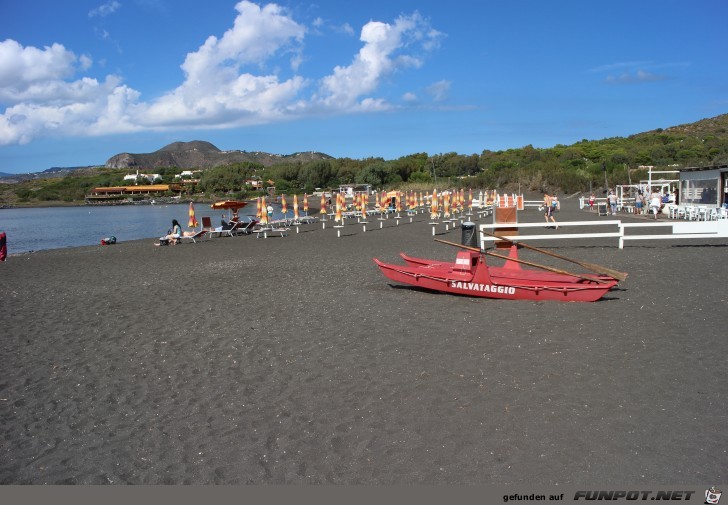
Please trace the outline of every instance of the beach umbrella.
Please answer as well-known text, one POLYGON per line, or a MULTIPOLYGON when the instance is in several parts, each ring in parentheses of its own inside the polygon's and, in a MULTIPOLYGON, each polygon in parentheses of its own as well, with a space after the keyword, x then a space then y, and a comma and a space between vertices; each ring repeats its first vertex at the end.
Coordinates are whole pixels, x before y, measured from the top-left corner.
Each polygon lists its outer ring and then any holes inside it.
POLYGON ((367 200, 368 200, 367 196, 363 193, 361 195, 361 210, 362 218, 365 222, 366 221, 367 215, 367 200))
POLYGON ((320 214, 326 214, 326 201, 324 193, 322 193, 320 203, 320 214))
POLYGON ((262 208, 261 199, 260 197, 257 198, 256 211, 256 217, 259 221, 262 219, 262 215, 261 208, 262 208))
POLYGON ((376 191, 375 193, 375 207, 382 209, 381 208, 379 195, 376 191))
POLYGON ((383 190, 381 196, 381 204, 382 208, 386 208, 388 206, 387 203, 387 196, 386 191, 383 190))
POLYGON ((307 215, 309 209, 308 198, 306 193, 304 193, 303 206, 304 213, 307 215))
POLYGON ((299 210, 298 199, 297 194, 294 194, 293 205, 294 219, 297 220, 299 219, 299 210))
POLYGON ((437 193, 436 189, 433 189, 433 192, 431 200, 431 216, 432 220, 437 218, 438 210, 438 202, 437 193))
POLYGON ((342 198, 342 194, 338 193, 336 198, 335 211, 335 221, 338 222, 342 221, 342 201, 341 203, 342 198))
POLYGON ((189 207, 189 216, 188 227, 190 228, 194 228, 198 226, 198 222, 195 216, 195 212, 194 207, 192 202, 190 202, 189 207))
POLYGON ((285 194, 282 194, 281 197, 281 211, 284 215, 285 217, 287 214, 287 206, 286 201, 285 194))
POLYGON ((444 217, 450 217, 450 196, 449 192, 446 192, 448 193, 443 195, 443 205, 444 217))
POLYGON ((396 210, 399 215, 400 212, 402 207, 401 205, 402 195, 403 194, 399 193, 396 198, 396 210))
POLYGON ((261 199, 261 216, 260 221, 263 225, 267 225, 268 223, 268 218, 266 200, 264 196, 261 199))

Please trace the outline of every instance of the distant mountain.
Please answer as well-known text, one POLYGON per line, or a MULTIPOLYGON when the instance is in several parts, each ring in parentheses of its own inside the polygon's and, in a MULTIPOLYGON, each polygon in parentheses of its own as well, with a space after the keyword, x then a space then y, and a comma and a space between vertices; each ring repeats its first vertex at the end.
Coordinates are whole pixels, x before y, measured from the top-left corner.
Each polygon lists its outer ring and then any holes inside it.
POLYGON ((0 173, 0 183, 13 184, 29 180, 36 179, 59 178, 64 177, 72 173, 86 174, 96 170, 97 166, 82 166, 78 167, 52 167, 41 172, 33 173, 16 174, 0 173))
POLYGON ((303 162, 333 159, 332 157, 322 153, 314 152, 296 153, 288 155, 279 155, 262 152, 249 152, 237 150, 229 151, 222 151, 212 144, 204 141, 193 141, 189 142, 174 142, 152 153, 135 154, 127 153, 121 153, 111 157, 105 164, 106 168, 143 169, 151 169, 159 167, 174 167, 186 169, 199 168, 210 168, 218 166, 244 162, 255 162, 267 167, 278 163, 303 162))

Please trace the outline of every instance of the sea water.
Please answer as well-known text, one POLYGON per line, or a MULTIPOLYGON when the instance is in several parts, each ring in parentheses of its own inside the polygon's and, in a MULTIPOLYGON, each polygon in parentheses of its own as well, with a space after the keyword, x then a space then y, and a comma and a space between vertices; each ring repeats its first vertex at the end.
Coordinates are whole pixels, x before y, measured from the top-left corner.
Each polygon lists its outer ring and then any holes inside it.
MULTIPOLYGON (((184 230, 188 230, 189 213, 189 204, 97 206, 0 209, 0 232, 5 232, 7 237, 8 255, 40 250, 100 244, 102 239, 114 236, 118 242, 159 237, 166 234, 171 227, 172 220, 176 218, 184 230)), ((196 204, 194 207, 197 220, 201 224, 201 216, 211 216, 212 226, 219 226, 223 216, 227 217, 227 211, 212 210, 209 204, 196 204)), ((240 210, 240 215, 255 214, 255 202, 240 210)), ((274 219, 283 218, 279 208, 274 205, 274 219)), ((288 208, 288 218, 293 214, 288 208)))

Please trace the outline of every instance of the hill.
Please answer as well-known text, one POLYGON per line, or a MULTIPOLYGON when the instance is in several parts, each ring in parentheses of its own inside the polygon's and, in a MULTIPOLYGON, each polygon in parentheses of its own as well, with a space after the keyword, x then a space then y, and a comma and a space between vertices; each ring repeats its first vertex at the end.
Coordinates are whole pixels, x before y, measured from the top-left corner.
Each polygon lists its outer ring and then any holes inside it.
POLYGON ((192 141, 190 142, 174 142, 152 153, 133 154, 129 153, 122 153, 112 156, 105 164, 106 168, 141 169, 149 169, 167 167, 175 167, 185 169, 200 168, 204 169, 244 162, 255 162, 267 167, 275 164, 334 159, 332 157, 322 153, 314 152, 296 153, 288 155, 280 155, 261 152, 249 152, 237 150, 227 151, 222 151, 212 144, 204 141, 192 141))

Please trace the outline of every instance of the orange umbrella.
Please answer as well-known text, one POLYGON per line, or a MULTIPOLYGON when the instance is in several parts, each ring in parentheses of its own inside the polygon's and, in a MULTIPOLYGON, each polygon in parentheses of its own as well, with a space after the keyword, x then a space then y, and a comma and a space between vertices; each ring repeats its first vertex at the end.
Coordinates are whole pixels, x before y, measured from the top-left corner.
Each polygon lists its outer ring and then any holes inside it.
POLYGON ((381 196, 381 206, 384 208, 388 206, 386 191, 383 190, 381 196))
POLYGON ((268 217, 266 201, 265 197, 261 197, 261 216, 260 221, 263 225, 267 225, 268 223, 268 217))
POLYGON ((450 217, 450 194, 448 193, 443 196, 443 199, 444 217, 450 217))
POLYGON ((367 215, 367 200, 368 200, 367 196, 363 193, 361 195, 361 210, 362 218, 365 222, 366 221, 367 215))
POLYGON ((190 228, 194 228, 198 226, 198 221, 196 220, 194 207, 192 202, 190 202, 189 207, 189 216, 188 227, 190 228))
POLYGON ((436 189, 433 189, 433 192, 431 202, 431 218, 434 219, 437 217, 438 211, 438 201, 436 189))
POLYGON ((380 202, 379 194, 376 191, 375 193, 375 206, 381 209, 380 202))
POLYGON ((293 205, 294 219, 297 220, 299 219, 298 200, 297 194, 294 194, 293 205))
POLYGON ((234 209, 236 210, 244 207, 248 205, 248 202, 237 200, 225 200, 214 202, 211 206, 212 209, 234 209))
POLYGON ((337 222, 342 221, 342 210, 341 193, 337 194, 335 209, 335 221, 337 222))
POLYGON ((285 196, 283 193, 281 196, 281 211, 284 215, 284 217, 287 213, 287 206, 285 196))
POLYGON ((261 199, 259 196, 257 199, 257 206, 256 217, 259 221, 262 219, 262 215, 261 208, 262 208, 261 199))
POLYGON ((473 197, 472 188, 470 188, 469 191, 469 202, 468 206, 472 211, 473 203, 473 197))
POLYGON ((401 207, 401 203, 402 197, 401 199, 402 194, 401 193, 397 195, 396 202, 396 209, 398 213, 401 211, 402 205, 401 207))
POLYGON ((322 214, 326 214, 326 201, 325 196, 322 192, 320 203, 320 213, 322 214))
POLYGON ((303 207, 303 209, 306 214, 307 215, 309 208, 307 194, 304 194, 303 207))

